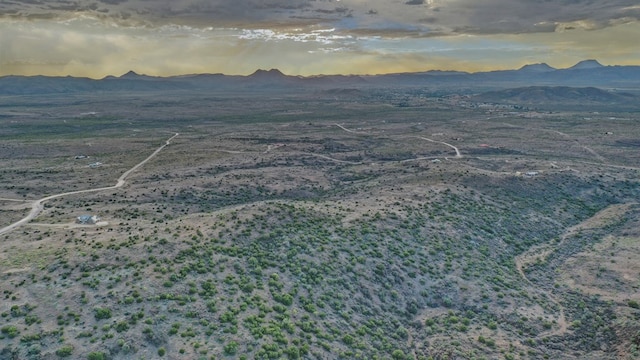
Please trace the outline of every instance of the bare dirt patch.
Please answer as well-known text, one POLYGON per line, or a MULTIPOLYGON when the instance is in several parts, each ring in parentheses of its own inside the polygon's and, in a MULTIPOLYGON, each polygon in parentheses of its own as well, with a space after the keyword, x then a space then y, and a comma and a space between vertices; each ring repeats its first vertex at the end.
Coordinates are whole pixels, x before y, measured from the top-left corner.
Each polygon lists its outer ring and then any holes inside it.
POLYGON ((597 295, 606 300, 611 300, 617 303, 626 305, 628 300, 640 301, 640 261, 640 238, 634 237, 624 237, 608 236, 591 248, 568 259, 563 269, 560 280, 568 286, 590 295, 597 295))

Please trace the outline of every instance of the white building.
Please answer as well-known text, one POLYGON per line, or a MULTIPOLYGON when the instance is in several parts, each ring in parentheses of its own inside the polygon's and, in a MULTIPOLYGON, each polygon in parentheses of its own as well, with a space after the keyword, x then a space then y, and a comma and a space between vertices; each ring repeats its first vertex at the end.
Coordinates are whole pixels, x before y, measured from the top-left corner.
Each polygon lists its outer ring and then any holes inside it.
POLYGON ((82 215, 78 217, 77 216, 76 222, 79 224, 88 225, 92 225, 97 223, 100 219, 98 216, 94 215, 82 215))

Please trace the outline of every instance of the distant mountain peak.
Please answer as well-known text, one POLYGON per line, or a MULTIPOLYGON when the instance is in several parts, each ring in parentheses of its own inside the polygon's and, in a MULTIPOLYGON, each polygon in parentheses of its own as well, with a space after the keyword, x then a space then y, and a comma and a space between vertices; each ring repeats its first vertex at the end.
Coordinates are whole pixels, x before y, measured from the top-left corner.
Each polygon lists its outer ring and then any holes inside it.
POLYGON ((573 66, 568 69, 592 69, 604 67, 604 66, 594 59, 587 59, 589 60, 584 60, 579 62, 573 66))
POLYGON ((268 70, 258 69, 248 77, 273 78, 285 77, 287 76, 280 71, 281 70, 276 69, 272 69, 268 70))
POLYGON ((519 71, 538 72, 544 72, 557 70, 545 63, 537 63, 535 64, 531 64, 525 65, 519 69, 519 71))
POLYGON ((132 70, 131 70, 126 73, 120 76, 120 78, 138 78, 142 76, 132 70))

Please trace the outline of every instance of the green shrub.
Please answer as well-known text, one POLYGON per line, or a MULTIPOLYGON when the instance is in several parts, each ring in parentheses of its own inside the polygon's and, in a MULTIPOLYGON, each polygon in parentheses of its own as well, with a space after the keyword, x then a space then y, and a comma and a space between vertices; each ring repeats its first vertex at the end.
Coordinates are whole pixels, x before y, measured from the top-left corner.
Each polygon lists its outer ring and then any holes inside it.
POLYGON ((34 341, 40 340, 42 338, 41 334, 27 334, 29 335, 24 335, 20 340, 21 342, 28 343, 34 341))
POLYGON ((232 341, 230 342, 224 346, 224 354, 229 356, 234 355, 237 353, 238 347, 238 343, 234 341, 232 341))
POLYGON ((291 346, 286 349, 286 353, 289 359, 299 359, 300 357, 300 350, 295 346, 291 346))
POLYGON ((2 334, 4 334, 10 338, 12 338, 16 337, 19 333, 19 332, 16 326, 12 325, 9 325, 2 327, 0 330, 2 334))
POLYGON ((116 331, 119 333, 126 331, 129 329, 129 326, 127 322, 126 321, 122 321, 118 323, 117 323, 115 327, 116 331))
POLYGON ((56 355, 60 357, 66 357, 71 355, 74 349, 74 347, 70 345, 66 345, 56 350, 56 355))
POLYGON ((160 347, 157 352, 160 357, 164 356, 166 353, 166 351, 164 347, 160 347))
POLYGON ((92 352, 88 354, 87 359, 88 360, 106 360, 106 356, 104 353, 100 352, 92 352))
POLYGON ((351 335, 347 334, 348 335, 343 336, 342 341, 347 345, 352 345, 355 341, 355 340, 351 335))
POLYGON ((37 316, 33 315, 26 315, 24 319, 25 319, 25 323, 28 325, 31 325, 35 323, 40 323, 41 321, 37 316))
POLYGON ((94 310, 96 320, 107 319, 111 318, 112 314, 111 315, 111 310, 107 308, 95 308, 94 310))

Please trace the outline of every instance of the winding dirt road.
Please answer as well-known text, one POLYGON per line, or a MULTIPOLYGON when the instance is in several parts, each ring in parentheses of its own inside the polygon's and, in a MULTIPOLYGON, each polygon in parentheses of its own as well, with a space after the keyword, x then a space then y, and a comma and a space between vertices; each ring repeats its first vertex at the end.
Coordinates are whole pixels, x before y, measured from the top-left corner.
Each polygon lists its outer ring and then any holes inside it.
MULTIPOLYGON (((449 143, 444 142, 435 140, 429 138, 418 136, 411 136, 411 137, 427 141, 434 143, 442 144, 453 149, 455 152, 455 158, 462 158, 462 154, 457 147, 449 143)), ((336 123, 335 125, 344 131, 355 134, 364 135, 368 135, 368 134, 360 132, 355 131, 347 128, 342 125, 336 123)), ((404 160, 400 162, 403 162, 420 160, 429 159, 433 159, 430 157, 419 157, 421 158, 409 159, 404 160)), ((408 136, 398 136, 402 138, 406 138, 408 136)))
POLYGON ((428 138, 418 136, 416 138, 431 142, 436 143, 442 144, 451 148, 454 149, 455 153, 456 153, 455 158, 462 158, 462 156, 458 148, 455 146, 451 144, 445 142, 433 140, 428 138))
POLYGON ((44 203, 49 200, 69 195, 96 192, 116 189, 122 187, 126 182, 126 178, 133 172, 142 166, 154 157, 168 145, 171 143, 169 142, 179 135, 179 133, 177 133, 165 141, 165 143, 157 149, 150 155, 148 157, 125 172, 117 179, 116 185, 105 187, 81 190, 62 193, 52 195, 33 201, 31 211, 27 216, 20 220, 1 229, 0 230, 0 235, 5 234, 29 222, 38 216, 44 208, 44 203))

